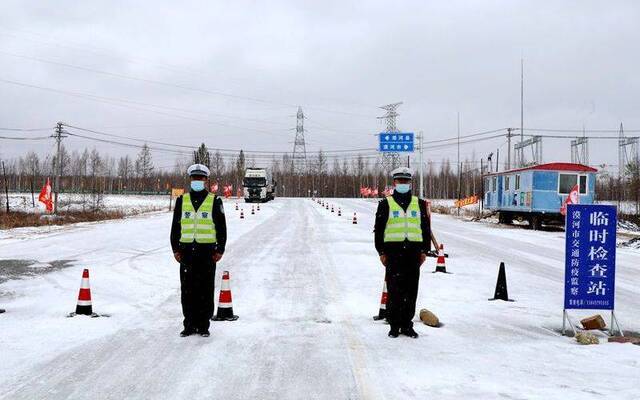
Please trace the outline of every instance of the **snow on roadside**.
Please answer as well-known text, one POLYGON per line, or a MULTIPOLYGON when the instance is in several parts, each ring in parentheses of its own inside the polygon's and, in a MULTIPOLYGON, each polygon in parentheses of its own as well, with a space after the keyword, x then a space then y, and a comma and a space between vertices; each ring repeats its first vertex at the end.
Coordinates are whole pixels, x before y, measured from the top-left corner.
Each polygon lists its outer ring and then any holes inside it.
MULTIPOLYGON (((128 214, 136 214, 144 212, 166 209, 169 207, 169 195, 132 195, 108 194, 103 196, 103 202, 101 209, 108 211, 122 211, 128 214)), ((38 193, 35 194, 35 208, 33 205, 30 193, 9 193, 9 200, 10 209, 14 211, 41 213, 45 212, 44 206, 38 202, 38 193)), ((91 194, 76 194, 62 193, 59 198, 60 208, 61 211, 75 211, 82 210, 82 203, 91 204, 91 194)), ((3 197, 2 203, 5 202, 3 197)))
MULTIPOLYGON (((173 258, 169 242, 171 213, 165 211, 145 214, 124 219, 66 225, 58 229, 29 228, 31 233, 23 228, 4 231, 13 238, 0 240, 0 260, 27 258, 46 265, 59 260, 71 260, 70 266, 56 271, 22 279, 12 279, 0 285, 0 306, 8 311, 0 317, 2 360, 0 366, 0 381, 10 381, 36 362, 43 363, 65 350, 98 338, 114 334, 121 329, 142 329, 155 322, 147 317, 163 302, 175 302, 171 309, 175 316, 177 334, 182 319, 179 298, 179 280, 178 265, 173 258), (112 315, 108 318, 64 317, 74 311, 83 268, 89 268, 94 312, 112 315)), ((229 245, 274 214, 282 205, 276 202, 261 205, 261 212, 250 215, 250 206, 238 204, 245 212, 245 219, 239 220, 239 211, 235 211, 235 201, 224 201, 229 231, 229 245)))

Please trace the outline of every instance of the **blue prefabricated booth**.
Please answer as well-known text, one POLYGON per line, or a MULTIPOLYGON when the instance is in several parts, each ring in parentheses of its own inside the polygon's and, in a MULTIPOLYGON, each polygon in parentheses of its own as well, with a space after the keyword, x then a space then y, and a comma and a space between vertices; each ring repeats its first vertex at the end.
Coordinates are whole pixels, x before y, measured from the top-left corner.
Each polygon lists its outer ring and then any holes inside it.
POLYGON ((499 212, 500 223, 511 223, 514 218, 528 220, 532 227, 536 229, 543 223, 563 223, 564 219, 560 212, 563 203, 573 188, 578 184, 579 190, 579 204, 591 204, 594 200, 596 174, 597 170, 591 167, 580 164, 558 162, 538 165, 488 174, 484 176, 484 187, 483 208, 499 212))

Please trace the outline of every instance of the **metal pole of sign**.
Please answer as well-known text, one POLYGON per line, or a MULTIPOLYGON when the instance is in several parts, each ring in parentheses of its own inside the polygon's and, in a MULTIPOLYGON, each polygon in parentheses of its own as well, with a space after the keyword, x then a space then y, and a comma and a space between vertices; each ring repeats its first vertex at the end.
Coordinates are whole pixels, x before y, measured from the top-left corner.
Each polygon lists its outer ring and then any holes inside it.
POLYGON ((565 335, 566 331, 566 326, 565 322, 568 322, 573 332, 574 336, 578 335, 577 334, 576 330, 570 318, 568 313, 567 313, 566 309, 563 309, 563 322, 562 335, 565 335))
POLYGON ((420 148, 419 157, 419 175, 420 179, 419 192, 419 196, 420 198, 424 198, 424 173, 423 150, 423 131, 420 131, 419 136, 419 144, 420 148))
POLYGON ((611 313, 611 319, 610 332, 610 336, 613 336, 614 328, 614 322, 616 327, 617 326, 618 331, 621 337, 624 337, 624 334, 622 329, 621 328, 616 316, 615 315, 614 310, 612 310, 611 313))

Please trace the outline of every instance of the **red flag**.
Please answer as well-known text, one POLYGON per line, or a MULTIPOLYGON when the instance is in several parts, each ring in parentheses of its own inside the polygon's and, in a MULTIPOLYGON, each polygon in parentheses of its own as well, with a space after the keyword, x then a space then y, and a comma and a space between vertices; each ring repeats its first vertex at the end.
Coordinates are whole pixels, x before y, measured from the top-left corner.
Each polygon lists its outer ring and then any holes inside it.
POLYGON ((210 187, 210 192, 215 194, 216 192, 217 194, 218 188, 218 183, 216 182, 214 183, 212 183, 210 187))
POLYGON ((233 185, 226 185, 228 186, 224 186, 223 192, 224 190, 224 196, 225 198, 229 198, 232 196, 233 190, 233 185))
POLYGON ((565 200, 562 206, 560 211, 562 215, 566 215, 567 207, 568 204, 579 204, 579 185, 575 185, 571 190, 568 196, 565 200))
POLYGON ((40 193, 39 196, 38 200, 45 205, 46 209, 46 211, 51 212, 53 211, 53 207, 52 190, 49 178, 47 178, 47 180, 40 193))

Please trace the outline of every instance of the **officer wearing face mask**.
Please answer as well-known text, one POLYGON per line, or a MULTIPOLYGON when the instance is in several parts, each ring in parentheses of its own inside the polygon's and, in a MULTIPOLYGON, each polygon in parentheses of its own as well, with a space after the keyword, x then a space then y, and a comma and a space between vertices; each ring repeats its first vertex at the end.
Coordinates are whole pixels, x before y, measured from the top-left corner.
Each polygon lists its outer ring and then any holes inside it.
POLYGON ((209 169, 203 164, 194 164, 187 169, 191 180, 189 192, 176 199, 170 238, 174 257, 180 264, 181 300, 184 319, 184 328, 179 336, 185 337, 196 333, 208 338, 210 320, 214 310, 214 283, 216 264, 222 257, 227 239, 226 224, 222 200, 207 190, 206 185, 209 175, 209 169))
POLYGON ((375 223, 375 247, 379 254, 381 262, 386 269, 386 279, 388 296, 386 305, 387 319, 390 325, 389 337, 395 338, 402 334, 416 339, 419 335, 413 328, 412 320, 415 314, 421 265, 423 264, 430 249, 431 237, 430 223, 427 211, 426 202, 412 195, 411 188, 412 174, 410 168, 402 167, 392 171, 394 190, 392 195, 380 201, 377 209, 375 223))

